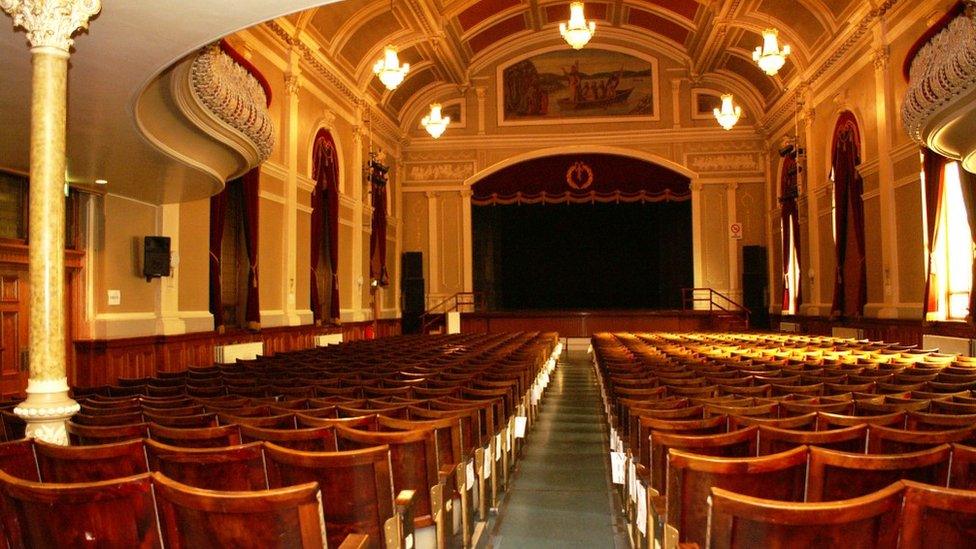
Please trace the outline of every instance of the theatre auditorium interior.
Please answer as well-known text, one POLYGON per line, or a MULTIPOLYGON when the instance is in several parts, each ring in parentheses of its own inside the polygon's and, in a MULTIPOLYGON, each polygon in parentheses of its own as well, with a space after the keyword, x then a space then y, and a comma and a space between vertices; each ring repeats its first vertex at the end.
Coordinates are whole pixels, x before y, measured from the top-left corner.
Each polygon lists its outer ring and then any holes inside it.
POLYGON ((976 541, 976 0, 0 0, 0 548, 312 548, 374 549, 972 548, 976 541))

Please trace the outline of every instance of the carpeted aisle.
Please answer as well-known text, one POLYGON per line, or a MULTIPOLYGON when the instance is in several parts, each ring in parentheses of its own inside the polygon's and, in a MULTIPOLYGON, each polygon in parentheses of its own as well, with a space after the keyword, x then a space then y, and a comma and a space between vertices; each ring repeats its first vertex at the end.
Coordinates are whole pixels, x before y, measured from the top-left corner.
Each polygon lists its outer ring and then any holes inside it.
POLYGON ((623 524, 613 510, 614 497, 610 484, 608 436, 597 381, 588 355, 583 352, 567 353, 552 375, 552 380, 541 402, 539 418, 532 428, 508 494, 501 503, 497 520, 487 540, 487 547, 510 549, 544 547, 629 548, 623 524))

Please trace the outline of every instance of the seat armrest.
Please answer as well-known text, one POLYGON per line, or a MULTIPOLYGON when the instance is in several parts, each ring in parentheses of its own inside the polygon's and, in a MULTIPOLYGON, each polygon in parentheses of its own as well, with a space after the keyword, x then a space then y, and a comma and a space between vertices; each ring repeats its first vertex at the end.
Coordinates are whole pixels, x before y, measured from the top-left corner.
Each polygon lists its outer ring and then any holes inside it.
POLYGON ((401 490, 395 498, 394 516, 387 520, 384 526, 387 549, 406 549, 414 546, 414 520, 415 490, 401 490))
POLYGON ((369 536, 365 534, 348 534, 338 548, 339 549, 366 549, 369 545, 369 536))

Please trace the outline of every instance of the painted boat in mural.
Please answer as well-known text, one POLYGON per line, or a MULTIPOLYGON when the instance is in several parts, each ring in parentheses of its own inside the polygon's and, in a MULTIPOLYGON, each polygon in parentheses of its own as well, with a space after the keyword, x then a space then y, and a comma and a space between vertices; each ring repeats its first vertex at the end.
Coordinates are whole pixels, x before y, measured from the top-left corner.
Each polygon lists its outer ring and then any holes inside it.
POLYGON ((614 104, 625 102, 633 92, 634 88, 629 88, 622 90, 616 90, 614 96, 597 99, 584 100, 574 101, 569 98, 563 98, 558 100, 558 104, 561 110, 577 110, 607 107, 614 104))

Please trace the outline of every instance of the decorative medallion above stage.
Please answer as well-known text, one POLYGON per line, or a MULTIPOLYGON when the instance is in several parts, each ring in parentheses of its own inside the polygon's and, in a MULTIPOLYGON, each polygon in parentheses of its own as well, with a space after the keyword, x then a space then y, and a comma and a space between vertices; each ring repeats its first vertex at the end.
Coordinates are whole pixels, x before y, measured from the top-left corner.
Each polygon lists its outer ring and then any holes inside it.
POLYGON ((658 73, 656 60, 607 49, 586 49, 578 51, 561 49, 531 55, 499 68, 499 125, 506 125, 624 121, 637 119, 658 120, 658 73))
POLYGON ((472 186, 472 205, 482 205, 587 203, 687 201, 691 198, 689 178, 665 167, 640 159, 619 155, 590 153, 556 155, 528 160, 501 169, 483 178, 472 186))

